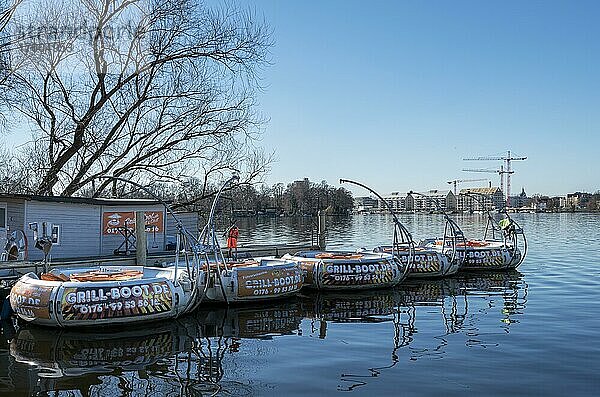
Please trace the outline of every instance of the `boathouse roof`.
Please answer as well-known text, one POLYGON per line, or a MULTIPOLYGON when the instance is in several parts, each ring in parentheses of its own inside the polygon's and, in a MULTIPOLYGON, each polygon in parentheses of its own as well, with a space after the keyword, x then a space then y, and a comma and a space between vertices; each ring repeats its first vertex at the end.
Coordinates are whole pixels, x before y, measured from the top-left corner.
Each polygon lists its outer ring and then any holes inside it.
POLYGON ((154 199, 119 198, 96 198, 76 197, 54 196, 33 195, 23 194, 14 194, 0 193, 0 201, 8 199, 28 201, 51 202, 65 203, 82 204, 108 206, 139 205, 147 205, 160 204, 160 202, 154 199))

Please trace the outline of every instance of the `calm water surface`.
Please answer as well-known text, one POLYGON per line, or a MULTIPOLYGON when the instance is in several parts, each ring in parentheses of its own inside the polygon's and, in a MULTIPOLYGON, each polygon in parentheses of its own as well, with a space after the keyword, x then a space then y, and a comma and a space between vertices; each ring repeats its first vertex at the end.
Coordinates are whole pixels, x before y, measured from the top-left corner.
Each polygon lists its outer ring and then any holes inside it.
MULTIPOLYGON (((95 396, 150 396, 371 395, 518 395, 573 396, 600 395, 600 229, 600 216, 583 214, 524 214, 515 216, 528 233, 531 252, 518 271, 465 274, 442 280, 405 283, 395 289, 364 293, 326 294, 305 292, 300 297, 260 306, 206 309, 174 321, 109 330, 97 329, 84 332, 60 331, 29 326, 14 330, 5 323, 0 340, 0 396, 25 395, 95 396)), ((382 214, 330 219, 328 239, 330 248, 370 247, 390 241, 391 218, 382 214)), ((241 222, 240 243, 310 241, 310 218, 296 220, 280 219, 241 222)), ((432 215, 408 215, 401 218, 418 239, 441 234, 442 218, 432 215)), ((460 216, 459 222, 468 236, 478 236, 485 224, 484 216, 460 216)))

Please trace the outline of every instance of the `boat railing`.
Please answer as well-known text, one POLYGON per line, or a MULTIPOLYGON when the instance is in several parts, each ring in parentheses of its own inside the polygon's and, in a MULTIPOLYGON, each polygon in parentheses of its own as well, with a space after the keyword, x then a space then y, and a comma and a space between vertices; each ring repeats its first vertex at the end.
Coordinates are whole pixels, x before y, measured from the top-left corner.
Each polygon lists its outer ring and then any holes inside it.
POLYGON ((469 197, 476 201, 485 212, 487 218, 486 225, 483 236, 483 241, 500 241, 508 250, 511 254, 510 262, 512 267, 517 268, 524 260, 528 251, 528 244, 526 236, 523 229, 509 214, 505 208, 498 211, 504 217, 500 222, 492 215, 490 210, 486 208, 485 198, 490 200, 490 196, 482 193, 474 192, 464 192, 459 194, 469 197), (517 251, 521 254, 517 256, 517 251))
POLYGON ((460 244, 466 245, 466 239, 464 233, 457 223, 450 217, 444 208, 443 209, 438 200, 422 193, 410 191, 407 195, 417 195, 427 200, 428 202, 433 203, 439 213, 442 214, 445 220, 444 232, 441 244, 442 244, 442 253, 448 258, 451 263, 458 261, 460 266, 464 260, 464 256, 458 255, 457 249, 460 244))
POLYGON ((408 258, 406 266, 403 269, 403 278, 407 275, 413 263, 415 254, 416 244, 411 234, 405 226, 401 223, 396 214, 387 201, 377 192, 364 184, 354 181, 346 179, 340 179, 340 184, 347 183, 353 184, 362 187, 373 194, 382 202, 383 202, 388 212, 392 215, 394 226, 392 245, 392 253, 393 257, 399 258, 400 251, 404 251, 408 250, 408 258))
POLYGON ((507 221, 506 225, 503 229, 503 237, 508 250, 510 251, 512 256, 511 261, 511 267, 517 268, 526 258, 528 251, 528 242, 523 229, 519 224, 506 213, 505 213, 507 221), (521 254, 517 256, 517 250, 521 254))
POLYGON ((201 300, 206 296, 207 291, 214 279, 218 278, 220 290, 226 303, 229 303, 225 289, 224 273, 229 274, 231 270, 226 261, 218 240, 215 223, 215 216, 217 207, 222 194, 227 187, 234 182, 239 181, 239 175, 234 175, 226 181, 225 181, 215 195, 207 222, 199 236, 197 245, 194 249, 194 256, 202 256, 207 265, 205 270, 206 280, 201 300), (215 270, 209 265, 212 259, 215 264, 215 270))
POLYGON ((198 248, 200 245, 199 239, 184 226, 182 222, 170 206, 166 202, 145 186, 124 178, 111 176, 102 176, 98 178, 103 178, 130 184, 147 193, 164 206, 165 209, 175 222, 177 231, 175 257, 175 262, 172 282, 176 285, 180 283, 179 277, 180 255, 183 253, 185 260, 186 271, 191 283, 190 290, 190 296, 187 302, 181 313, 187 313, 193 311, 201 303, 203 296, 198 297, 198 286, 201 280, 200 273, 200 251, 198 248))

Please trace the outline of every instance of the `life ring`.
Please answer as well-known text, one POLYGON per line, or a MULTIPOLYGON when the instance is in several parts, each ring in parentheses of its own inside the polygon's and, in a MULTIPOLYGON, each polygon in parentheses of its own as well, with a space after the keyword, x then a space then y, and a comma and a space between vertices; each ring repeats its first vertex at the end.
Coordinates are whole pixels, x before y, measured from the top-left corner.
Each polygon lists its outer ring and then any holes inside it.
POLYGON ((463 247, 484 247, 489 246, 489 243, 484 241, 470 240, 465 243, 461 243, 457 244, 458 246, 463 247))
POLYGON ((326 253, 320 253, 315 255, 316 260, 317 259, 360 259, 364 256, 361 254, 354 254, 350 253, 346 254, 338 253, 330 253, 324 252, 326 253))
POLYGON ((93 270, 88 272, 80 273, 74 273, 70 275, 70 281, 89 282, 117 281, 123 281, 137 279, 141 279, 143 276, 143 271, 137 270, 125 270, 118 272, 106 272, 93 270))

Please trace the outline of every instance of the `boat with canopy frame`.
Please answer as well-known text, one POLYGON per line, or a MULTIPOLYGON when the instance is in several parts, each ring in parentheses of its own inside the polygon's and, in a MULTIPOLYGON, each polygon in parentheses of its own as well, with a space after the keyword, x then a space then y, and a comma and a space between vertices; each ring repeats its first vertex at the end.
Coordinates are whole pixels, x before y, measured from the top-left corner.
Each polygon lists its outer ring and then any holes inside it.
MULTIPOLYGON (((416 244, 414 248, 414 258, 411 265, 408 270, 407 278, 434 278, 450 276, 458 272, 462 262, 461 258, 457 252, 457 247, 466 241, 463 232, 453 219, 452 220, 440 205, 438 201, 424 194, 410 191, 408 195, 417 195, 422 197, 432 203, 436 208, 438 212, 442 214, 445 220, 444 233, 441 239, 444 243, 441 250, 419 244, 416 244)), ((396 254, 403 263, 407 262, 408 253, 405 245, 398 247, 396 254)), ((388 252, 392 251, 392 247, 388 246, 379 246, 374 249, 375 252, 388 252)))
MULTIPOLYGON (((523 263, 528 251, 528 243, 523 228, 504 210, 500 211, 504 218, 499 221, 494 217, 489 209, 485 211, 486 219, 486 225, 482 239, 469 239, 456 246, 457 254, 462 259, 461 270, 492 270, 515 269, 523 263)), ((446 242, 438 238, 424 240, 420 245, 441 251, 445 249, 446 242)), ((469 197, 478 203, 481 208, 486 209, 485 200, 488 196, 480 193, 469 192, 460 194, 469 197)))
MULTIPOLYGON (((412 262, 415 246, 409 232, 401 223, 392 210, 388 208, 394 219, 393 249, 389 252, 341 251, 301 251, 292 255, 286 254, 284 258, 297 261, 304 272, 306 286, 321 290, 371 289, 376 288, 392 287, 400 283, 406 276, 408 268, 412 262), (396 251, 401 247, 407 251, 407 257, 405 263, 400 262, 396 251)), ((378 193, 364 185, 350 180, 340 179, 340 183, 352 183, 360 186, 370 191, 377 196, 381 197, 378 193)))
MULTIPOLYGON (((270 257, 251 258, 241 261, 227 261, 220 246, 215 224, 217 207, 224 190, 233 183, 239 180, 238 176, 234 175, 221 186, 213 201, 208 219, 197 240, 186 239, 182 242, 178 239, 176 245, 178 250, 183 246, 186 253, 191 251, 202 272, 201 274, 203 290, 201 295, 202 299, 229 304, 239 302, 276 299, 292 295, 298 292, 302 287, 304 282, 302 272, 298 264, 293 260, 270 257)), ((176 256, 175 268, 179 266, 179 256, 176 256)), ((189 266, 188 256, 186 254, 186 265, 189 266)))

